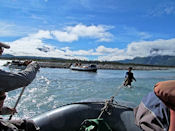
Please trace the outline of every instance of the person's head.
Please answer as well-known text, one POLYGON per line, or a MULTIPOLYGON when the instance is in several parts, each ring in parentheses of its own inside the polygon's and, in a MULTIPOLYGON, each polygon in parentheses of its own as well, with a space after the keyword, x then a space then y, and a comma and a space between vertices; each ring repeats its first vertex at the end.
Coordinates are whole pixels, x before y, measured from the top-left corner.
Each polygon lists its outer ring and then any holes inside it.
POLYGON ((128 71, 131 71, 132 69, 132 67, 130 67, 129 66, 128 71))
POLYGON ((9 49, 10 47, 10 46, 1 42, 0 43, 0 54, 1 56, 4 50, 4 48, 9 49))

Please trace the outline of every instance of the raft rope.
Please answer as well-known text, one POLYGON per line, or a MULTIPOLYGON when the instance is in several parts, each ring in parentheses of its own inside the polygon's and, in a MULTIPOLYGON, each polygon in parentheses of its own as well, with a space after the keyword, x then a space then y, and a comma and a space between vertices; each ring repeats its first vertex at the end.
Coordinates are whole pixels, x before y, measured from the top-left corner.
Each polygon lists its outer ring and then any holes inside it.
MULTIPOLYGON (((96 129, 96 130, 111 131, 113 130, 109 127, 109 126, 105 121, 103 118, 101 118, 104 112, 106 112, 110 117, 111 113, 110 111, 109 113, 109 108, 114 105, 114 101, 114 97, 118 95, 119 91, 123 86, 123 83, 122 85, 118 87, 114 95, 114 96, 111 97, 111 99, 105 101, 104 107, 100 109, 102 110, 101 111, 99 115, 96 119, 86 119, 81 125, 80 131, 85 131, 83 130, 90 131, 96 129), (103 122, 102 126, 103 125, 104 127, 102 127, 99 122, 103 122), (106 127, 108 128, 103 128, 106 127)), ((116 101, 115 103, 117 106, 119 105, 120 106, 116 101)))
MULTIPOLYGON (((115 96, 117 96, 120 90, 123 86, 123 84, 119 86, 118 87, 115 93, 114 92, 114 96, 110 97, 112 98, 108 100, 107 99, 104 106, 101 110, 101 112, 99 116, 98 115, 98 119, 100 119, 103 113, 106 112, 109 114, 107 115, 111 115, 110 111, 109 113, 108 111, 109 105, 113 103, 114 99, 115 96)), ((117 103, 117 102, 116 101, 116 103, 117 103)))
POLYGON ((116 97, 118 94, 121 88, 125 86, 123 84, 119 86, 118 87, 116 91, 112 97, 116 97))
POLYGON ((109 111, 108 113, 109 104, 111 103, 111 98, 110 100, 106 100, 105 105, 101 110, 101 112, 99 116, 98 115, 98 119, 100 119, 103 113, 106 112, 110 115, 109 111))

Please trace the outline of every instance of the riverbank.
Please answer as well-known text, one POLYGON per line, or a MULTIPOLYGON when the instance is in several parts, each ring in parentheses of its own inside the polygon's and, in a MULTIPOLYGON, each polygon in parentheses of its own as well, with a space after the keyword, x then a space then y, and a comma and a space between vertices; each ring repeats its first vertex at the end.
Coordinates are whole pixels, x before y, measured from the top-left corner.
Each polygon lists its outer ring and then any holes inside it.
MULTIPOLYGON (((127 70, 129 66, 133 67, 134 70, 165 70, 169 69, 173 68, 171 69, 175 68, 175 67, 161 66, 147 65, 143 65, 129 64, 109 63, 105 62, 107 63, 90 63, 91 64, 93 64, 97 65, 98 70, 99 69, 103 69, 118 70, 127 70)), ((68 68, 70 67, 72 63, 64 62, 66 63, 62 62, 61 63, 59 62, 37 62, 39 63, 41 67, 46 68, 44 67, 51 68, 68 68)), ((82 63, 82 65, 88 64, 90 64, 89 63, 82 63)))
MULTIPOLYGON (((129 66, 130 67, 133 67, 134 70, 160 70, 175 69, 175 67, 169 66, 164 66, 150 65, 134 64, 124 64, 116 62, 108 62, 92 61, 77 61, 79 62, 75 61, 67 60, 51 61, 44 61, 38 60, 34 60, 32 61, 37 61, 41 67, 46 68, 70 68, 71 64, 77 63, 81 63, 83 65, 95 64, 96 65, 98 69, 104 69, 109 70, 107 69, 114 70, 127 70, 129 66)), ((13 60, 6 60, 7 62, 11 62, 13 60)), ((19 61, 25 61, 23 60, 16 60, 19 61)))

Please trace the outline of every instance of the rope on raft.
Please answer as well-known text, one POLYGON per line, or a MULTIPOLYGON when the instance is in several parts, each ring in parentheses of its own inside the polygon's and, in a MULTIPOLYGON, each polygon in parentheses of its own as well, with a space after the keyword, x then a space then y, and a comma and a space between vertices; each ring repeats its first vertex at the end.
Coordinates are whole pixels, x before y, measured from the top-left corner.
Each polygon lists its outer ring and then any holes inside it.
POLYGON ((107 115, 112 115, 110 114, 112 113, 108 112, 109 106, 110 105, 113 103, 114 99, 114 97, 118 95, 119 91, 123 86, 123 84, 119 86, 114 94, 115 95, 110 98, 112 99, 106 100, 104 107, 101 109, 101 112, 99 116, 98 115, 98 119, 100 119, 103 113, 106 112, 109 114, 107 115))
MULTIPOLYGON (((111 115, 111 112, 108 111, 110 106, 113 104, 114 100, 114 98, 118 93, 121 87, 123 87, 123 84, 120 86, 119 87, 115 93, 114 96, 111 97, 111 99, 105 101, 105 105, 104 106, 101 110, 100 114, 99 114, 98 118, 94 119, 88 119, 84 120, 80 127, 80 131, 86 131, 84 130, 89 131, 95 130, 106 131, 112 131, 112 130, 108 124, 107 124, 103 118, 101 118, 104 112, 105 112, 109 115, 111 115)), ((118 104, 117 101, 116 103, 118 104)))

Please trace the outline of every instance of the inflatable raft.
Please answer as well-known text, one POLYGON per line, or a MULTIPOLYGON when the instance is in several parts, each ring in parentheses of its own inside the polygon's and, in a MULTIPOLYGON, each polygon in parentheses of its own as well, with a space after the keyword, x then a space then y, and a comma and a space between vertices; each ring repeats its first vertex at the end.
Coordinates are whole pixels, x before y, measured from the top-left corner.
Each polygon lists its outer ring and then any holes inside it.
MULTIPOLYGON (((82 102, 69 104, 58 108, 40 115, 32 119, 36 124, 40 127, 41 131, 78 131, 80 128, 80 126, 84 120, 89 119, 93 119, 97 118, 102 111, 103 107, 104 107, 105 103, 104 101, 98 101, 94 102, 90 101, 92 102, 82 102)), ((102 112, 101 118, 103 118, 105 122, 109 125, 112 130, 113 131, 141 131, 141 129, 135 125, 134 121, 134 117, 133 108, 121 105, 117 103, 111 102, 113 103, 109 103, 108 109, 103 114, 102 112)))
POLYGON ((23 70, 27 67, 27 63, 24 61, 16 60, 12 60, 14 61, 8 62, 3 66, 6 66, 10 68, 11 69, 19 69, 23 70))
POLYGON ((72 65, 71 64, 70 69, 80 71, 89 71, 96 72, 97 70, 97 69, 96 65, 92 65, 84 66, 86 65, 82 66, 78 66, 72 65))

